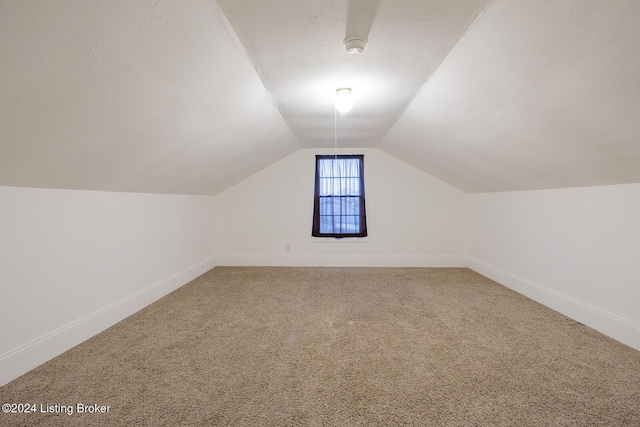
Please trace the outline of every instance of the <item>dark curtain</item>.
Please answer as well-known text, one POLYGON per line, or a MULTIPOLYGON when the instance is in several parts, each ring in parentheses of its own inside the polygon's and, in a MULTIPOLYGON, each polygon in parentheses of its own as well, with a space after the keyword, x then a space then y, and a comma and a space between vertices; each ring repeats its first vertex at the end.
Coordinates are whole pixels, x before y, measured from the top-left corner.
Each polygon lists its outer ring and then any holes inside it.
POLYGON ((367 237, 364 179, 364 155, 316 155, 316 166, 314 200, 314 208, 312 236, 321 237, 367 237))

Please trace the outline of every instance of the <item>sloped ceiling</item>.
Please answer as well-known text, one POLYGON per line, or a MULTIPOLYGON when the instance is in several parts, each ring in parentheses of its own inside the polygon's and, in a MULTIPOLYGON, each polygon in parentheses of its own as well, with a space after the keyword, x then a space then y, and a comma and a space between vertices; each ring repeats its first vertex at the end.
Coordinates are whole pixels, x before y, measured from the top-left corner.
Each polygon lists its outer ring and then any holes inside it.
POLYGON ((380 0, 364 52, 359 55, 348 55, 342 42, 346 35, 350 4, 375 4, 374 0, 331 1, 327 0, 300 1, 296 0, 217 0, 264 80, 267 88, 278 104, 283 116, 304 147, 330 147, 334 145, 334 101, 337 88, 348 87, 352 89, 355 105, 350 113, 338 117, 339 142, 341 146, 356 147, 377 145, 421 88, 482 11, 488 1, 470 0, 380 0))
POLYGON ((296 150, 298 145, 293 134, 282 118, 252 65, 215 3, 211 1, 137 0, 58 0, 52 1, 0 0, 0 185, 184 194, 212 194, 296 150))
POLYGON ((503 191, 640 182, 640 24, 640 3, 636 0, 380 0, 364 53, 347 56, 343 44, 350 5, 365 0, 163 0, 57 1, 0 0, 0 185, 187 194, 213 194, 301 147, 333 147, 336 118, 340 147, 377 147, 468 192, 503 191), (335 117, 332 105, 336 87, 352 87, 355 100, 353 112, 335 117))
POLYGON ((459 42, 379 146, 386 151, 468 192, 481 192, 634 183, 640 182, 640 4, 637 0, 621 1, 577 0, 547 1, 506 0, 492 2, 483 15, 459 42))

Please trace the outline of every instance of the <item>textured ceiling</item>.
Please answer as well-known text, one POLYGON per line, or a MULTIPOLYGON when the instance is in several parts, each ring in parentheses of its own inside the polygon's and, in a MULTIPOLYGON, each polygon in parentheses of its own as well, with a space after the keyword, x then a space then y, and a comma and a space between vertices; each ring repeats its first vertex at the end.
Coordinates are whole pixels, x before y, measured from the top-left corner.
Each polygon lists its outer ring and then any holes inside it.
POLYGON ((615 184, 640 182, 640 24, 640 3, 636 0, 621 1, 579 0, 545 1, 493 1, 484 14, 460 41, 383 141, 380 148, 468 192, 503 191, 615 184))
POLYGON ((370 32, 368 45, 361 55, 348 55, 342 42, 345 37, 349 13, 349 2, 342 0, 262 0, 217 0, 260 74, 267 88, 278 105, 284 118, 298 138, 303 147, 330 147, 334 145, 334 101, 336 88, 351 87, 355 105, 348 115, 338 117, 339 145, 352 147, 376 145, 389 130, 423 85, 486 6, 487 0, 409 0, 381 1, 370 32))
POLYGON ((468 192, 519 190, 640 182, 640 24, 640 3, 636 0, 380 0, 363 55, 346 55, 342 42, 348 22, 349 5, 363 0, 193 0, 55 0, 0 0, 0 185, 211 195, 299 148, 334 146, 333 96, 337 87, 352 86, 355 100, 353 112, 338 116, 338 144, 351 147, 375 146, 468 192))
POLYGON ((0 185, 185 194, 212 194, 296 150, 298 146, 295 139, 217 6, 213 1, 57 0, 53 1, 0 0, 0 185))

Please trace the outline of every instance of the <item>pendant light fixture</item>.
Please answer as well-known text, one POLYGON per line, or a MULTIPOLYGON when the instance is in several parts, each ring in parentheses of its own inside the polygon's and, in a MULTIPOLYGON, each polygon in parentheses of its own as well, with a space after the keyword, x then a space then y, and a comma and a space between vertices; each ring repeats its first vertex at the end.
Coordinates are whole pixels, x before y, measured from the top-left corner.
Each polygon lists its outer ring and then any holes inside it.
POLYGON ((340 88, 336 90, 335 108, 338 112, 342 113, 346 113, 350 111, 353 107, 353 99, 351 93, 351 88, 340 88))

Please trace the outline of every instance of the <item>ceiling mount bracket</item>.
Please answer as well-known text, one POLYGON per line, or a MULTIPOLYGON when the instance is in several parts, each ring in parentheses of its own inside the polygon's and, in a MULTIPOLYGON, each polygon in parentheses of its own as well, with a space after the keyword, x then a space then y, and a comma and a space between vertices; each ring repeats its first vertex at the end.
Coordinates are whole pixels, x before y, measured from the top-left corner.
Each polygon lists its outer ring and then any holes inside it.
POLYGON ((349 36, 344 39, 345 48, 348 54, 357 54, 361 53, 364 49, 367 42, 367 38, 359 36, 349 36))

